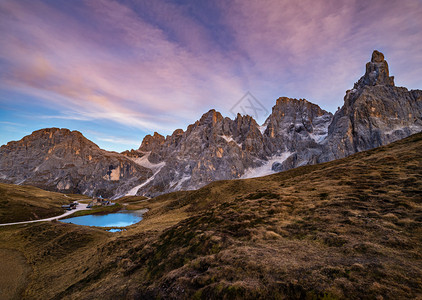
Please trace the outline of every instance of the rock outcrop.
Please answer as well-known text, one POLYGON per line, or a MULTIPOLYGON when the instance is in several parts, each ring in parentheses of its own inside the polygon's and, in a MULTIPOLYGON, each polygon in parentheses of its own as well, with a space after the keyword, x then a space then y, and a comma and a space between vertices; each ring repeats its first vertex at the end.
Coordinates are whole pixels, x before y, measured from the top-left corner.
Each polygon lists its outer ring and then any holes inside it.
POLYGON ((300 148, 283 162, 274 166, 274 170, 281 171, 309 163, 316 163, 325 162, 344 157, 362 151, 371 149, 406 137, 422 130, 422 91, 418 90, 409 91, 405 88, 395 86, 393 77, 389 75, 388 63, 386 62, 382 53, 375 50, 372 55, 371 61, 366 64, 366 72, 354 85, 353 89, 347 91, 344 100, 344 105, 334 115, 328 129, 328 136, 320 143, 320 147, 312 147, 307 150, 300 148))

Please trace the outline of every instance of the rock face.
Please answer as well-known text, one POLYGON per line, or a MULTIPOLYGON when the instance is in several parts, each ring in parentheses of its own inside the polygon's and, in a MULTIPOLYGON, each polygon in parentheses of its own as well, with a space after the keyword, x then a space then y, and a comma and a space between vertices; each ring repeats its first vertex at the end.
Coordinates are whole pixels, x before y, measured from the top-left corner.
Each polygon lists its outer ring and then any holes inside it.
MULTIPOLYGON (((147 185, 143 186, 140 192, 149 195, 170 191, 184 189, 192 189, 215 180, 234 178, 240 178, 247 168, 258 166, 269 153, 263 142, 263 138, 258 125, 252 117, 238 115, 235 120, 224 118, 218 111, 210 110, 197 121, 188 127, 186 131, 178 129, 172 135, 167 137, 161 147, 153 149, 149 154, 153 163, 166 162, 164 166, 153 180, 147 185)), ((140 151, 146 149, 141 145, 140 151)))
MULTIPOLYGON (((327 135, 329 125, 332 120, 332 114, 323 110, 318 106, 302 99, 300 100, 283 97, 278 99, 270 115, 263 126, 259 126, 252 117, 239 115, 233 120, 224 117, 217 111, 211 110, 205 114, 196 122, 188 127, 186 131, 178 129, 171 136, 167 136, 164 143, 160 143, 160 147, 156 147, 149 153, 151 162, 156 163, 162 162, 166 164, 152 181, 140 188, 137 193, 152 196, 165 192, 197 188, 216 180, 241 178, 269 174, 278 167, 282 163, 277 160, 285 158, 286 153, 295 153, 300 150, 311 155, 305 155, 295 160, 295 165, 302 164, 315 163, 315 153, 321 154, 321 144, 327 135), (252 172, 259 167, 260 172, 252 172)), ((143 142, 139 151, 149 150, 142 145, 147 144, 143 142)), ((147 143, 151 144, 151 137, 147 136, 147 143)))
POLYGON ((384 60, 384 56, 380 51, 375 50, 372 55, 371 62, 366 63, 366 71, 364 76, 355 84, 354 89, 360 89, 366 86, 384 85, 389 86, 394 86, 394 77, 389 75, 388 63, 384 60))
MULTIPOLYGON (((264 124, 266 128, 264 132, 264 138, 265 142, 271 150, 271 155, 278 155, 282 153, 293 153, 285 162, 284 165, 291 162, 294 157, 294 164, 290 164, 288 168, 312 163, 316 163, 315 159, 321 152, 321 146, 328 134, 328 127, 332 120, 333 116, 332 114, 322 109, 318 106, 303 99, 298 100, 284 97, 278 99, 275 106, 273 107, 272 112, 264 124), (298 153, 301 153, 299 160, 298 153)), ((283 168, 283 164, 277 161, 272 164, 272 170, 277 171, 283 168)))
POLYGON ((145 136, 139 149, 139 150, 144 151, 150 151, 154 150, 159 149, 161 145, 165 142, 165 140, 164 136, 161 135, 156 132, 155 131, 153 136, 149 135, 145 136))
POLYGON ((212 109, 185 130, 176 129, 172 135, 165 137, 157 133, 145 137, 139 149, 124 152, 120 154, 103 150, 77 132, 56 128, 37 131, 18 142, 12 142, 0 148, 0 180, 5 182, 30 184, 49 189, 118 197, 126 194, 154 196, 166 192, 198 188, 215 180, 243 178, 260 176, 305 165, 329 161, 393 142, 422 130, 422 91, 395 87, 393 77, 389 76, 388 65, 382 53, 374 51, 370 62, 366 63, 366 72, 344 96, 344 105, 334 115, 303 99, 279 98, 263 126, 259 126, 252 117, 239 115, 233 120, 212 109))
POLYGON ((3 182, 32 185, 49 190, 71 193, 83 193, 89 195, 101 195, 108 198, 121 190, 126 190, 140 182, 144 181, 152 174, 151 170, 138 165, 124 155, 103 150, 87 139, 79 132, 66 129, 51 128, 36 131, 19 141, 10 142, 0 148, 0 176, 3 182))

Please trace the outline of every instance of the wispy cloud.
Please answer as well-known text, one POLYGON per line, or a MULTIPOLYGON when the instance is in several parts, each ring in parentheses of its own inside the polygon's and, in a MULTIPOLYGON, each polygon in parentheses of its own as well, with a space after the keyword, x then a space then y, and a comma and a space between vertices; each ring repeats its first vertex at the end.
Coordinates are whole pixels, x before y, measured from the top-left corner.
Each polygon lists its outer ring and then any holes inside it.
POLYGON ((220 59, 215 60, 211 57, 203 57, 176 43, 168 40, 164 32, 139 18, 131 9, 116 2, 106 1, 87 2, 91 26, 86 27, 70 16, 66 15, 54 8, 36 1, 32 1, 26 5, 20 2, 6 2, 1 5, 1 10, 7 15, 1 22, 2 31, 9 33, 4 37, 7 42, 0 54, 6 62, 6 70, 3 74, 3 88, 15 89, 51 101, 56 105, 94 119, 105 118, 127 125, 139 126, 149 130, 171 126, 192 115, 197 111, 222 102, 224 97, 231 97, 238 94, 242 89, 239 84, 240 80, 227 78, 231 66, 220 59), (97 32, 96 27, 102 28, 101 32, 97 32), (51 19, 43 16, 56 16, 51 19), (166 123, 162 123, 162 118, 166 119, 166 123), (209 103, 210 98, 215 104, 209 103))
POLYGON ((129 139, 124 139, 119 137, 115 137, 111 136, 112 137, 104 138, 98 137, 97 139, 101 141, 103 141, 115 144, 123 144, 127 145, 138 144, 139 142, 139 140, 129 139))
POLYGON ((264 86, 260 77, 271 81, 268 90, 277 90, 276 85, 280 85, 278 91, 309 98, 333 110, 334 106, 341 105, 345 90, 351 88, 353 83, 364 73, 365 62, 369 60, 372 50, 377 49, 384 51, 397 78, 411 87, 421 87, 422 61, 422 37, 419 33, 422 28, 422 6, 420 1, 374 1, 317 1, 309 0, 292 2, 276 0, 272 1, 237 1, 224 3, 226 21, 235 33, 236 43, 239 53, 245 53, 246 63, 251 65, 245 68, 255 71, 246 73, 257 90, 264 86))
POLYGON ((267 108, 271 107, 278 96, 304 97, 332 111, 342 104, 344 93, 363 74, 365 62, 369 60, 372 50, 377 49, 384 52, 398 84, 420 89, 422 85, 422 4, 413 0, 371 1, 325 1, 306 0, 293 2, 276 0, 256 1, 195 1, 179 4, 167 1, 119 1, 106 0, 90 1, 16 1, 0 1, 0 88, 4 91, 17 91, 29 96, 27 101, 37 101, 41 109, 35 113, 45 118, 75 121, 106 120, 114 124, 151 131, 160 130, 167 132, 192 122, 210 108, 217 108, 227 115, 230 108, 247 91, 251 91, 267 108), (57 116, 43 114, 42 108, 56 108, 57 116))
POLYGON ((13 122, 4 121, 0 121, 0 124, 2 124, 14 126, 23 126, 23 124, 21 124, 13 122))

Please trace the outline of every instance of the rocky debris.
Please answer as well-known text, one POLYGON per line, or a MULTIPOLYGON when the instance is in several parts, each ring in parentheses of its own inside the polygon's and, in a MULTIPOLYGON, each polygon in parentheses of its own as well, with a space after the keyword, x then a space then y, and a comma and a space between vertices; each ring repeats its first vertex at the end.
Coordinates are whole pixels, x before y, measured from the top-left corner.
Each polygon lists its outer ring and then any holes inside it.
POLYGON ((141 167, 125 156, 120 154, 103 150, 87 139, 79 132, 56 128, 49 128, 36 131, 19 141, 14 141, 0 147, 0 174, 6 175, 2 181, 8 183, 32 185, 48 190, 70 193, 81 193, 89 195, 101 195, 108 198, 121 190, 125 190, 147 179, 152 174, 151 170, 141 167))

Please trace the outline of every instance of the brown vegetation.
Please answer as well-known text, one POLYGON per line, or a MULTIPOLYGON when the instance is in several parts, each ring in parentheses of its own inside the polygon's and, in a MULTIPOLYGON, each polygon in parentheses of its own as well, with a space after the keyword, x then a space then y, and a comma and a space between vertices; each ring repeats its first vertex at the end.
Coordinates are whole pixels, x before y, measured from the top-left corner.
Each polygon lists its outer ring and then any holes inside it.
POLYGON ((33 269, 24 297, 29 298, 71 298, 86 299, 99 298, 110 299, 114 298, 249 299, 335 299, 339 298, 360 299, 393 299, 422 297, 422 196, 422 133, 392 144, 325 164, 303 167, 261 178, 216 182, 196 191, 173 193, 136 203, 136 208, 150 208, 142 222, 131 226, 124 232, 113 234, 97 229, 68 224, 50 223, 0 228, 0 243, 23 252, 33 269))
POLYGON ((0 262, 1 260, 0 269, 0 299, 20 299, 21 294, 25 287, 25 285, 30 268, 26 262, 24 256, 19 251, 6 249, 0 249, 0 262))
POLYGON ((35 187, 29 186, 8 184, 0 183, 0 223, 8 223, 32 220, 42 219, 56 216, 61 214, 64 212, 60 205, 68 204, 78 199, 87 198, 82 195, 66 195, 59 193, 46 191, 35 187))

